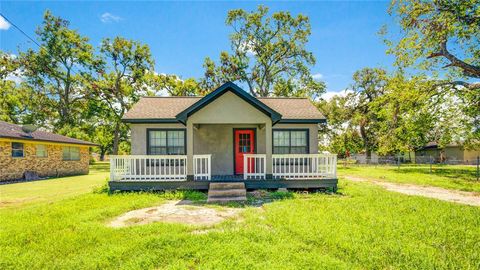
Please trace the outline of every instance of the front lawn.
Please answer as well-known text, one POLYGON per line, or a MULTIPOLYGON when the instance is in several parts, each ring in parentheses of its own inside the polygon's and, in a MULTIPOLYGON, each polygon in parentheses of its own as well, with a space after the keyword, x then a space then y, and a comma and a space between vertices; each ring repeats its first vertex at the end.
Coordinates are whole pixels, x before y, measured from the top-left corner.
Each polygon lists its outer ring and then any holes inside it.
POLYGON ((347 176, 351 176, 364 178, 372 180, 376 180, 408 184, 414 184, 430 186, 434 186, 451 189, 466 191, 480 192, 480 181, 476 181, 476 167, 463 165, 433 165, 431 173, 429 165, 403 165, 399 168, 395 166, 379 166, 369 165, 365 166, 353 165, 349 165, 346 167, 339 163, 338 166, 338 174, 340 177, 347 176))
POLYGON ((87 193, 92 191, 92 188, 106 183, 106 180, 109 174, 109 163, 105 162, 101 162, 90 166, 90 173, 87 175, 82 175, 76 176, 55 178, 30 182, 0 185, 0 208, 8 208, 42 202, 51 202, 60 200, 82 194, 87 193))
POLYGON ((388 192, 379 187, 368 184, 340 181, 340 195, 316 194, 296 194, 292 197, 257 207, 247 207, 238 221, 228 221, 215 226, 216 230, 204 234, 192 233, 200 229, 184 225, 159 223, 118 229, 110 228, 104 225, 113 218, 127 211, 160 204, 173 194, 135 193, 120 193, 111 195, 91 192, 48 203, 37 203, 0 210, 0 269, 156 269, 160 268, 177 269, 230 269, 234 268, 247 269, 319 269, 480 269, 480 208, 388 192))

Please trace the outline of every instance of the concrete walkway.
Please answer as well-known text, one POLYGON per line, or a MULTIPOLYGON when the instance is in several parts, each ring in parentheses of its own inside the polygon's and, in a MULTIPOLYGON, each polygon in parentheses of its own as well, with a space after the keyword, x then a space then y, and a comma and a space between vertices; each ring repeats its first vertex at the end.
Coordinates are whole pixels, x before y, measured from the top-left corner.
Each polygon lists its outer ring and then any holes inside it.
POLYGON ((404 194, 418 196, 420 196, 437 199, 450 202, 475 206, 480 206, 480 196, 473 192, 468 192, 452 190, 437 187, 427 186, 421 186, 409 184, 401 184, 386 182, 378 180, 371 180, 355 176, 345 176, 344 178, 351 181, 360 182, 366 182, 381 186, 390 191, 398 192, 404 194))

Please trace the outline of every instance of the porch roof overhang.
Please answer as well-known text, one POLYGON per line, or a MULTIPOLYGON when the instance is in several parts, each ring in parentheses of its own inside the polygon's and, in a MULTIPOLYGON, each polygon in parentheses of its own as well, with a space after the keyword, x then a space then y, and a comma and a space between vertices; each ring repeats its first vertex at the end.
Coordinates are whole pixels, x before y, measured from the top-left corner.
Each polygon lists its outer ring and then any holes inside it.
POLYGON ((277 123, 282 119, 282 115, 276 111, 266 105, 233 83, 231 82, 227 82, 192 105, 183 111, 176 115, 176 120, 181 123, 185 125, 187 121, 188 117, 192 115, 221 96, 225 93, 229 91, 233 93, 257 109, 271 118, 273 124, 277 123))

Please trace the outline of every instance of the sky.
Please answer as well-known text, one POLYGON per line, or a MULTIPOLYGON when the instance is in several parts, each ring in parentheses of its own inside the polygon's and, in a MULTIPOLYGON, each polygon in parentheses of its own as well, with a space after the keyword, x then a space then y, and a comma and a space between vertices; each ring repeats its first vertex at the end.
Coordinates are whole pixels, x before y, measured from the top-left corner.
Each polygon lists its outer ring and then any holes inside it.
MULTIPOLYGON (((393 57, 385 54, 386 47, 378 33, 383 24, 394 30, 396 26, 393 19, 387 12, 389 1, 347 2, 338 1, 324 2, 231 2, 123 2, 106 1, 98 2, 79 2, 69 1, 41 2, 21 1, 11 2, 1 0, 0 5, 0 12, 30 36, 35 38, 35 29, 41 24, 44 11, 49 10, 54 14, 70 21, 72 28, 77 30, 83 35, 89 37, 92 45, 98 46, 103 38, 119 36, 136 40, 149 45, 156 64, 156 73, 176 74, 182 78, 200 78, 204 71, 202 66, 205 56, 217 60, 221 51, 230 49, 229 41, 230 27, 224 24, 228 10, 241 8, 252 12, 260 3, 269 7, 271 12, 280 11, 290 11, 293 15, 302 14, 310 18, 312 31, 307 48, 313 53, 317 60, 311 71, 315 78, 322 80, 327 84, 327 97, 344 90, 351 84, 351 77, 355 71, 364 67, 380 67, 391 69, 393 57)), ((16 29, 0 17, 0 50, 14 54, 36 46, 16 29)))

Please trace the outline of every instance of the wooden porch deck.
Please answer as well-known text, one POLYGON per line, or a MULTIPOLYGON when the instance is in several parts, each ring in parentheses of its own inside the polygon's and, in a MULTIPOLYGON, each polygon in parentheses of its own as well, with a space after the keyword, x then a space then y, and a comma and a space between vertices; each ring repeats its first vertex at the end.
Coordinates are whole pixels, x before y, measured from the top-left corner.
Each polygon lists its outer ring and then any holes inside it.
POLYGON ((280 188, 299 189, 315 189, 324 188, 336 190, 337 189, 338 179, 334 178, 310 179, 270 179, 244 180, 242 175, 229 176, 224 175, 220 176, 212 176, 212 180, 176 181, 160 181, 148 180, 144 181, 140 180, 135 180, 129 181, 125 180, 117 181, 110 181, 109 186, 111 191, 153 191, 176 190, 209 190, 209 184, 213 182, 240 182, 244 183, 247 190, 262 189, 276 189, 280 188))

